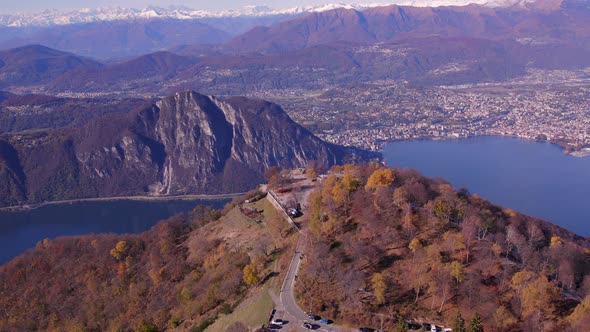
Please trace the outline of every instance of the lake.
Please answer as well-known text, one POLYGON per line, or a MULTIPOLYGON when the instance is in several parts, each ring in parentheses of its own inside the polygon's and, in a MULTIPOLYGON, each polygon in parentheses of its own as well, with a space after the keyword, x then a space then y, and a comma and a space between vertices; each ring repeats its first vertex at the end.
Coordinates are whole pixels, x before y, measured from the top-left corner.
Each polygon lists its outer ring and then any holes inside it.
POLYGON ((221 208, 230 200, 200 200, 196 199, 186 200, 177 200, 148 201, 132 200, 94 201, 45 205, 36 209, 12 212, 0 211, 0 242, 2 246, 0 253, 0 265, 5 263, 30 248, 34 247, 39 240, 46 238, 53 238, 61 236, 97 233, 140 233, 150 228, 159 221, 180 213, 188 212, 198 204, 207 205, 216 208, 221 208))
POLYGON ((388 143, 383 150, 384 159, 389 166, 415 168, 426 176, 445 178, 457 188, 463 187, 496 204, 550 221, 583 236, 590 236, 590 157, 575 157, 564 154, 560 148, 553 144, 529 141, 508 137, 487 136, 454 140, 432 141, 407 141, 388 143))

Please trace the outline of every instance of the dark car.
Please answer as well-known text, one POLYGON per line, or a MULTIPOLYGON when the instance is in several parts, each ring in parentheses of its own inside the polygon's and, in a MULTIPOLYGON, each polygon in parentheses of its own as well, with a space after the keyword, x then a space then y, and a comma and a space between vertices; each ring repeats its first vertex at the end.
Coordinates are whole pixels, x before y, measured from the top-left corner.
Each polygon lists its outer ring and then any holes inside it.
POLYGON ((317 315, 313 315, 312 314, 308 315, 308 318, 312 320, 315 320, 316 321, 321 319, 321 317, 317 315))
POLYGON ((309 330, 313 329, 312 323, 311 325, 309 322, 304 322, 302 326, 305 328, 309 330))
POLYGON ((303 215, 301 211, 295 208, 290 208, 286 210, 289 216, 296 218, 302 215, 303 215))
POLYGON ((359 331, 362 332, 375 332, 376 330, 372 328, 366 327, 363 327, 359 328, 359 331))
POLYGON ((419 324, 411 323, 406 322, 406 328, 409 330, 419 330, 423 327, 419 324))

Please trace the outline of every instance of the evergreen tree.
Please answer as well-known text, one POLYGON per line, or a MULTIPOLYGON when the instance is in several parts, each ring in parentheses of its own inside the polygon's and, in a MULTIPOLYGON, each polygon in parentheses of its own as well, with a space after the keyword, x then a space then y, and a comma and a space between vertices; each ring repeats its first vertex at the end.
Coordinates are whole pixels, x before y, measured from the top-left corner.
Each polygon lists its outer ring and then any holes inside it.
POLYGON ((482 324, 481 319, 478 313, 476 313, 478 312, 474 313, 470 321, 469 326, 467 330, 467 332, 484 332, 484 328, 482 324))
POLYGON ((465 326, 465 321, 462 316, 460 311, 458 309, 453 320, 452 327, 453 332, 467 332, 467 330, 465 326))

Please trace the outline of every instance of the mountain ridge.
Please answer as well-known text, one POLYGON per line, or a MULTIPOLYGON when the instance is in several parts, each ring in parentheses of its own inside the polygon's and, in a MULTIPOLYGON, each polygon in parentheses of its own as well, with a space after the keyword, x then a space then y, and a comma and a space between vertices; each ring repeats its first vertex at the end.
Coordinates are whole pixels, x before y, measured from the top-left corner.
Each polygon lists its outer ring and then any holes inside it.
POLYGON ((53 79, 70 71, 77 69, 84 68, 88 69, 101 67, 102 64, 93 60, 67 52, 60 51, 41 45, 28 45, 8 50, 0 51, 0 87, 12 85, 28 85, 46 83, 53 79))
POLYGON ((166 7, 150 6, 141 9, 133 8, 103 6, 95 8, 83 8, 76 10, 48 10, 32 13, 17 13, 0 15, 0 26, 11 27, 65 25, 103 21, 120 21, 161 19, 194 20, 208 18, 262 17, 269 16, 289 16, 316 13, 337 9, 351 9, 362 11, 370 8, 394 5, 418 7, 434 7, 457 6, 478 5, 488 7, 529 7, 539 3, 546 8, 548 3, 552 7, 559 6, 564 0, 403 0, 395 1, 360 3, 327 3, 316 5, 299 6, 286 8, 274 8, 264 5, 247 5, 240 8, 211 11, 181 6, 170 6, 166 7))
MULTIPOLYGON (((143 19, 170 19, 187 20, 209 18, 254 17, 268 16, 295 15, 317 12, 321 12, 341 8, 356 9, 360 10, 383 5, 382 3, 358 4, 328 3, 323 5, 311 6, 300 6, 283 9, 274 9, 267 6, 245 6, 241 8, 216 11, 197 10, 186 7, 177 7, 173 6, 166 8, 151 6, 141 9, 117 7, 101 7, 94 9, 85 8, 71 11, 47 10, 37 13, 11 14, 0 15, 0 26, 12 27, 39 26, 64 25, 102 21, 132 20, 143 19)), ((429 5, 428 1, 413 1, 410 3, 429 5)), ((461 3, 461 1, 451 1, 451 3, 461 3)))
POLYGON ((587 23, 590 18, 590 11, 570 9, 560 0, 540 0, 535 2, 507 7, 496 7, 473 5, 450 7, 418 7, 394 5, 374 7, 362 11, 344 8, 317 13, 311 13, 267 27, 257 27, 231 40, 228 45, 238 52, 265 52, 290 51, 316 45, 339 41, 365 43, 369 44, 389 42, 401 39, 436 36, 443 37, 460 37, 483 38, 497 41, 527 38, 539 38, 546 43, 568 41, 577 42, 585 40, 590 36, 590 30, 587 23))
POLYGON ((321 141, 304 128, 296 124, 278 105, 260 100, 237 97, 220 99, 186 90, 161 99, 143 110, 126 114, 112 114, 93 120, 82 127, 0 135, 4 153, 0 154, 0 165, 4 165, 1 171, 13 180, 2 183, 1 192, 15 193, 3 198, 1 205, 8 205, 64 199, 137 195, 213 194, 245 191, 262 182, 262 174, 269 166, 288 167, 302 167, 313 160, 324 166, 330 166, 351 159, 353 151, 321 141))

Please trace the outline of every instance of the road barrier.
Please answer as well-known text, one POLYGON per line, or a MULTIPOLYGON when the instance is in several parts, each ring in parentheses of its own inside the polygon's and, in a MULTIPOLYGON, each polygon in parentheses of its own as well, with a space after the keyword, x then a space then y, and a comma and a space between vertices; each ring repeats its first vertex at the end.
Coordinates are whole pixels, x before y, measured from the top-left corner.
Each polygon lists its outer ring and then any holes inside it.
POLYGON ((273 191, 269 190, 267 195, 266 196, 267 200, 281 213, 285 216, 287 220, 291 225, 297 232, 301 232, 301 230, 297 225, 291 216, 288 215, 285 208, 280 202, 273 191))

